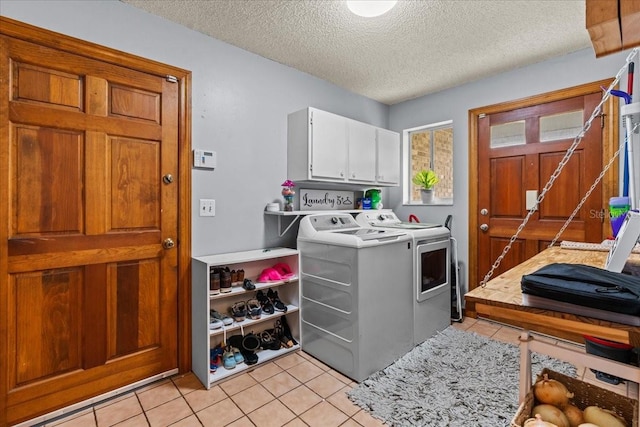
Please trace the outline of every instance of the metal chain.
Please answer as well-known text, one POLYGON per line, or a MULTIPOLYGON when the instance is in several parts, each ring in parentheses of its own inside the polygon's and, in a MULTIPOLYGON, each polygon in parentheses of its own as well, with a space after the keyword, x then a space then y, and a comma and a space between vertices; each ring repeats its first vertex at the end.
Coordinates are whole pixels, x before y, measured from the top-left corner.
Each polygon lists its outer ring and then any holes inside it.
POLYGON ((612 90, 618 83, 621 77, 627 69, 628 65, 640 50, 639 48, 634 48, 627 57, 625 63, 618 72, 604 94, 601 100, 594 110, 590 117, 584 125, 582 129, 574 139, 572 144, 544 187, 535 204, 532 206, 520 225, 492 266, 488 273, 484 277, 480 283, 481 287, 484 287, 511 248, 513 244, 517 239, 519 235, 535 212, 564 167, 568 162, 587 131, 589 130, 594 119, 600 115, 604 104, 610 96, 612 90))
MULTIPOLYGON (((597 186, 601 181, 606 173, 610 168, 622 149, 626 146, 623 143, 619 148, 614 154, 605 167, 601 172, 583 198, 569 217, 558 232, 548 247, 552 247, 557 241, 566 229, 582 207, 591 194, 597 186)), ((635 131, 640 125, 639 123, 635 125, 631 133, 635 133, 635 131)), ((628 138, 624 141, 627 142, 628 138)))

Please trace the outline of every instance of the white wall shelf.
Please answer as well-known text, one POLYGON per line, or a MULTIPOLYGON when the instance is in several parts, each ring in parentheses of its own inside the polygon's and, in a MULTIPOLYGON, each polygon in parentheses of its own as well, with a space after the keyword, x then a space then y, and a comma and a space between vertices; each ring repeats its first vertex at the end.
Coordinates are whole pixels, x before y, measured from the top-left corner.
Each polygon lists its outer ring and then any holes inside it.
MULTIPOLYGON (((299 219, 304 216, 313 214, 348 213, 355 214, 365 211, 361 209, 355 209, 351 210, 314 210, 304 211, 300 210, 294 211, 264 211, 266 215, 278 216, 278 229, 279 237, 284 236, 299 219), (282 230, 282 217, 292 217, 292 218, 284 230, 282 230)), ((384 212, 385 209, 381 209, 380 212, 384 212)), ((390 211, 387 208, 386 211, 390 211)))

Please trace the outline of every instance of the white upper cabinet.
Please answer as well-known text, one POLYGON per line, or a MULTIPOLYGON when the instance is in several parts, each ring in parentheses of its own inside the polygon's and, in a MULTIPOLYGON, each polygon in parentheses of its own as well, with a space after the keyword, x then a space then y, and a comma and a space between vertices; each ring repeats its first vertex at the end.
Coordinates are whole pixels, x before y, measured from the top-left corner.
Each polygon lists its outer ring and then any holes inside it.
POLYGON ((349 172, 348 177, 349 181, 369 183, 374 182, 376 178, 376 154, 375 150, 376 132, 376 128, 370 125, 347 118, 348 128, 348 168, 349 172))
POLYGON ((378 127, 377 132, 377 173, 376 178, 377 182, 392 185, 399 185, 400 179, 400 142, 398 133, 384 129, 378 127))
POLYGON ((310 142, 311 152, 311 168, 310 173, 311 177, 320 179, 324 178, 341 180, 345 180, 347 176, 347 149, 348 133, 347 122, 345 118, 337 115, 318 110, 311 111, 311 128, 310 142))
POLYGON ((307 108, 288 115, 288 165, 287 178, 296 181, 311 181, 388 186, 399 185, 400 141, 397 133, 337 115, 313 108, 307 108))

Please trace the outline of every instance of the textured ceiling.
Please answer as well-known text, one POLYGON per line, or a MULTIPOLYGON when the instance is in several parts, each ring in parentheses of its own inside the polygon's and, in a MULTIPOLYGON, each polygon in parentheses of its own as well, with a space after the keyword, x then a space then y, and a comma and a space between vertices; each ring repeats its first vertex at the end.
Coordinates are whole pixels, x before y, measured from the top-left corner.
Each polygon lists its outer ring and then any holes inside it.
POLYGON ((120 0, 126 3, 259 55, 313 75, 351 91, 390 105, 578 50, 591 46, 588 33, 585 28, 585 0, 400 0, 394 9, 378 18, 363 18, 353 15, 342 1, 318 0, 120 0))

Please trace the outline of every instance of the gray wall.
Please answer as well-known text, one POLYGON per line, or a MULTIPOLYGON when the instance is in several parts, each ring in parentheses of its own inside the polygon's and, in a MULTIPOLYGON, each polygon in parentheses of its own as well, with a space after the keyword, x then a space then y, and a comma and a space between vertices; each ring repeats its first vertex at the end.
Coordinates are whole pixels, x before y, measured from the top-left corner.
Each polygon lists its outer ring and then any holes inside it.
MULTIPOLYGON (((623 66, 630 51, 596 59, 592 49, 586 49, 556 59, 521 68, 489 78, 395 105, 391 107, 389 123, 390 129, 400 132, 405 129, 446 120, 453 120, 454 134, 454 206, 402 206, 402 188, 390 189, 388 205, 405 221, 410 214, 415 214, 423 222, 443 223, 449 214, 453 215, 453 236, 457 239, 460 260, 464 267, 463 278, 468 277, 468 217, 477 213, 469 212, 468 203, 469 196, 468 173, 470 160, 468 154, 469 145, 468 111, 477 108, 600 80, 614 77, 623 66)), ((626 72, 619 87, 626 89, 626 72)))
POLYGON ((29 1, 1 0, 0 15, 192 71, 192 147, 217 151, 218 167, 213 171, 192 170, 193 243, 192 250, 194 256, 270 247, 295 245, 296 226, 282 238, 278 238, 276 217, 265 217, 263 213, 266 203, 280 200, 280 185, 286 178, 286 122, 288 113, 311 106, 382 127, 388 127, 388 106, 347 91, 327 82, 240 49, 114 0, 98 1, 29 1), (201 197, 216 199, 216 217, 198 217, 198 201, 201 197))
POLYGON ((263 215, 264 204, 280 199, 280 183, 286 179, 286 117, 288 113, 311 106, 400 132, 404 129, 450 119, 454 121, 454 205, 433 207, 403 206, 401 188, 384 189, 384 207, 392 207, 404 220, 413 212, 423 221, 443 223, 448 213, 453 215, 453 234, 459 242, 459 256, 468 278, 468 204, 468 110, 483 106, 525 97, 614 76, 623 64, 628 52, 597 59, 589 49, 389 107, 349 92, 317 78, 247 52, 114 0, 94 1, 59 1, 1 0, 0 14, 18 20, 193 71, 193 147, 214 150, 218 155, 218 166, 213 172, 193 170, 193 256, 281 245, 295 245, 296 226, 282 238, 278 238, 276 218, 263 215), (199 198, 214 198, 217 204, 217 215, 213 218, 197 217, 199 198))

